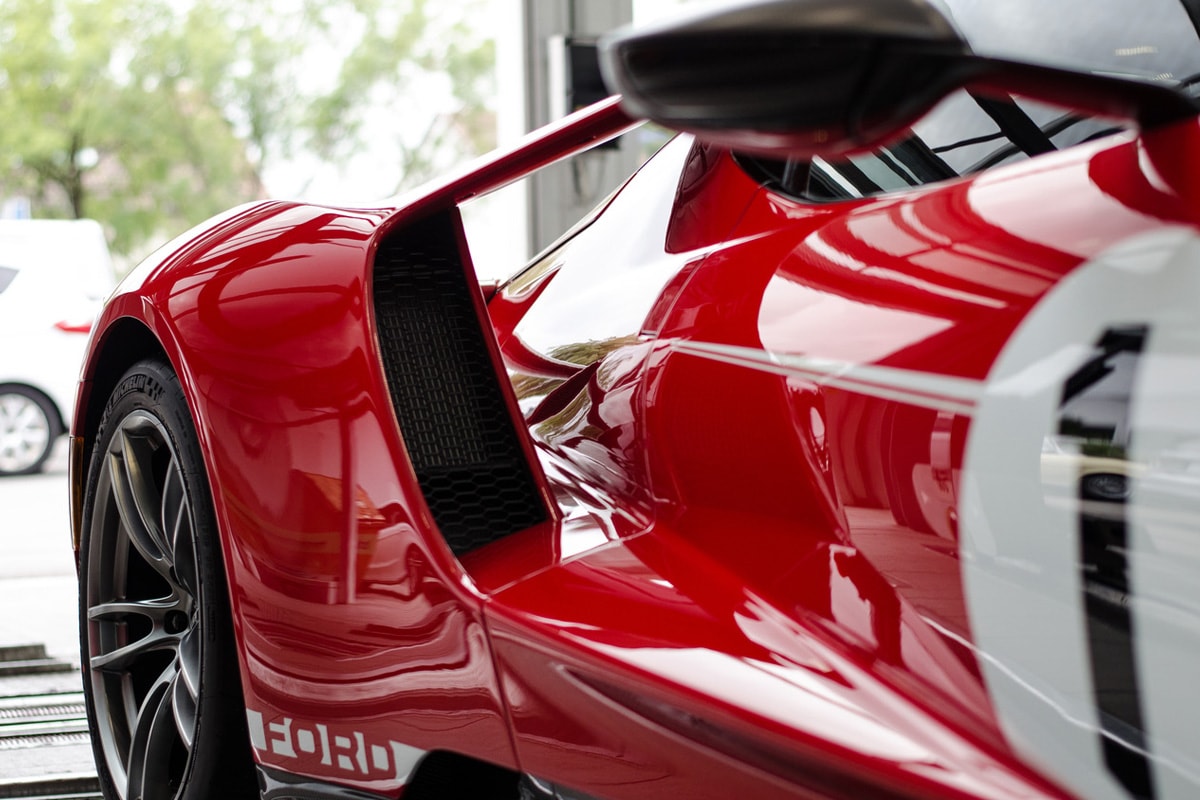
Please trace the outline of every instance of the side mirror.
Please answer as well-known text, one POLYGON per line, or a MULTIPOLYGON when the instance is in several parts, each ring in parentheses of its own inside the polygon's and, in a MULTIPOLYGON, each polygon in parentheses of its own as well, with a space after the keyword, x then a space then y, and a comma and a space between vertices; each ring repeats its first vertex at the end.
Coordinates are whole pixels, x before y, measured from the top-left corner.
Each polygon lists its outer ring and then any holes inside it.
POLYGON ((1090 114, 1132 120, 1145 127, 1197 114, 1193 100, 1166 85, 976 55, 954 25, 931 0, 761 0, 655 27, 620 33, 601 42, 601 67, 610 89, 619 94, 628 113, 738 149, 796 156, 837 156, 875 146, 901 134, 950 92, 963 87, 982 93, 1013 93, 1090 114))

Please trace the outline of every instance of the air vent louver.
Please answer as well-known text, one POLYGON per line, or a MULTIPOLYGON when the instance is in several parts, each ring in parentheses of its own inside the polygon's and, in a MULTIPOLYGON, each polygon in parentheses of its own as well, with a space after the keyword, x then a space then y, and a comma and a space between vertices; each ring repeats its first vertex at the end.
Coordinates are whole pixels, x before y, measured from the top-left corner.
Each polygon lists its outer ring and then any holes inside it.
POLYGON ((458 555, 545 520, 547 514, 509 414, 470 294, 475 288, 469 284, 458 252, 455 218, 448 213, 422 220, 389 235, 378 250, 373 280, 375 312, 381 353, 393 406, 421 488, 435 521, 453 551, 458 555))

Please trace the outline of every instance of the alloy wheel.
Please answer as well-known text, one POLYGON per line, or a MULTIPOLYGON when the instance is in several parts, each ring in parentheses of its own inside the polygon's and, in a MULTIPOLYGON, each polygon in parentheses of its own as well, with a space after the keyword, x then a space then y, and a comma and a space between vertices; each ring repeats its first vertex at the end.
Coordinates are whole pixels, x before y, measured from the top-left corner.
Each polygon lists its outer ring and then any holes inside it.
POLYGON ((86 568, 86 667, 99 727, 99 744, 115 788, 125 800, 164 800, 175 797, 185 778, 195 737, 203 648, 193 516, 179 462, 163 423, 143 409, 123 417, 100 460, 86 568))
POLYGON ((43 461, 51 443, 52 435, 52 424, 44 408, 31 396, 24 392, 8 391, 0 393, 0 472, 17 474, 30 471, 43 461))

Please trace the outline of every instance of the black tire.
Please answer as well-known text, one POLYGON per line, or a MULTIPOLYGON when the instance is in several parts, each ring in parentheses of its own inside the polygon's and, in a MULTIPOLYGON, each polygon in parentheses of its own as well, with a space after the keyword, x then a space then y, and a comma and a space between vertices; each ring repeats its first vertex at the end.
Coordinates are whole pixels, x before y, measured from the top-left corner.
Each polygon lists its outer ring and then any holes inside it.
POLYGON ((53 404, 41 393, 24 386, 10 385, 0 385, 0 475, 18 475, 31 474, 40 471, 52 451, 55 442, 62 431, 58 413, 53 404))
POLYGON ((128 369, 109 399, 87 472, 80 564, 80 632, 86 706, 103 795, 111 800, 189 800, 258 797, 236 658, 225 576, 209 489, 193 425, 177 376, 167 365, 145 360, 128 369))

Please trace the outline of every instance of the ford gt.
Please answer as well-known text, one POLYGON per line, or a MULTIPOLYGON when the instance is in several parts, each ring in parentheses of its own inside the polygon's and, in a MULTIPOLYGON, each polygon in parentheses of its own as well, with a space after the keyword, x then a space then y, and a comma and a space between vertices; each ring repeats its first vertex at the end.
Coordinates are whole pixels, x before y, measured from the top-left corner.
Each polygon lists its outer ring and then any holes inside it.
POLYGON ((602 67, 614 95, 385 207, 362 210, 269 200, 237 208, 188 232, 137 267, 109 300, 92 333, 71 430, 72 516, 79 577, 84 694, 106 798, 485 798, 647 800, 651 798, 1190 798, 1200 794, 1200 206, 1200 4, 1194 1, 759 0, 613 35, 600 43, 602 67), (677 134, 590 215, 497 287, 477 280, 461 205, 651 120, 677 134))

